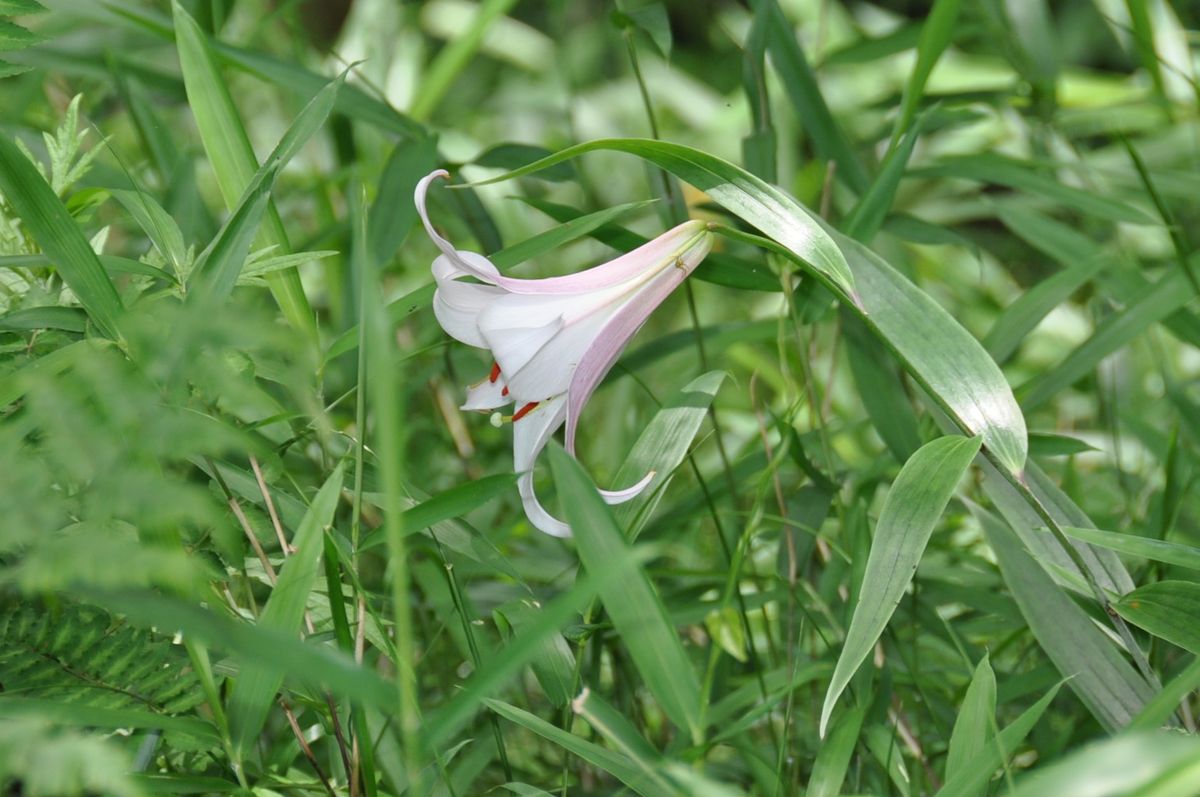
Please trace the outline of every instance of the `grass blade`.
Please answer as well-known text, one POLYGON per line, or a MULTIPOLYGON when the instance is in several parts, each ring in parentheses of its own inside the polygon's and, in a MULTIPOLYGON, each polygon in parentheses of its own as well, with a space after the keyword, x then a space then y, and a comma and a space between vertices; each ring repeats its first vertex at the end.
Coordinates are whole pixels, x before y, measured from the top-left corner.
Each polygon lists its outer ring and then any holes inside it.
MULTIPOLYGON (((987 753, 995 722, 996 702, 996 679, 986 654, 977 667, 963 700, 949 742, 945 776, 948 783, 960 778, 965 780, 972 765, 987 753)), ((976 789, 963 788, 959 793, 964 797, 978 797, 986 793, 985 785, 981 783, 976 789)))
POLYGON ((663 711, 677 727, 688 732, 693 742, 703 738, 699 710, 700 692, 698 679, 657 593, 637 560, 631 547, 581 465, 555 444, 550 451, 551 468, 566 510, 567 520, 572 529, 581 561, 588 572, 612 576, 599 583, 599 593, 604 606, 650 692, 656 697, 663 711))
MULTIPOLYGON (((325 528, 331 523, 343 483, 343 469, 339 464, 318 493, 291 541, 295 551, 285 564, 258 621, 259 627, 287 634, 298 633, 309 595, 317 578, 325 528)), ((263 727, 270 707, 283 680, 283 671, 274 664, 273 656, 268 659, 244 661, 229 698, 229 718, 234 743, 243 751, 249 750, 263 727)))
MULTIPOLYGON (((221 76, 207 37, 196 22, 176 1, 172 5, 179 59, 189 100, 204 147, 214 170, 220 190, 230 211, 237 206, 254 179, 258 163, 225 81, 221 76)), ((296 328, 316 340, 315 323, 297 271, 293 269, 269 275, 266 279, 283 313, 296 328)), ((277 253, 284 254, 291 251, 283 225, 273 204, 268 204, 261 243, 277 247, 277 253)))
POLYGON ((974 508, 987 539, 997 557, 1005 581, 1039 644, 1064 677, 1069 678, 1068 684, 1103 726, 1114 731, 1127 725, 1153 695, 1152 690, 1087 615, 1055 582, 1026 550, 1011 530, 985 510, 974 508))
POLYGON ((25 154, 5 135, 0 135, 0 192, 21 219, 25 227, 53 262, 59 273, 104 335, 115 340, 120 340, 119 321, 124 309, 120 298, 94 250, 62 202, 25 154))

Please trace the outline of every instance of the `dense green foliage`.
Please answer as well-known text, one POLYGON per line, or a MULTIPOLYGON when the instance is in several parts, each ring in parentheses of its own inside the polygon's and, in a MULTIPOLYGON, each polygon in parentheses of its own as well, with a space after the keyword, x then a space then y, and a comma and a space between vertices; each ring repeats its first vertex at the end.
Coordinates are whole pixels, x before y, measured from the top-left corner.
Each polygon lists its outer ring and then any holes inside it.
POLYGON ((1195 5, 1167 0, 895 0, 286 2, 262 0, 0 0, 0 589, 0 789, 30 795, 189 793, 786 795, 1200 795, 1200 501, 1200 257, 1200 102, 1195 5), (632 249, 688 217, 709 221, 717 246, 624 352, 583 415, 577 460, 552 443, 537 470, 538 493, 575 539, 541 535, 524 514, 513 471, 513 424, 458 410, 465 387, 489 373, 487 354, 451 340, 431 312, 433 245, 418 223, 413 186, 439 166, 458 184, 430 192, 432 222, 449 239, 518 277, 570 274, 632 249), (648 491, 609 508, 594 487, 625 487, 652 470, 648 491))

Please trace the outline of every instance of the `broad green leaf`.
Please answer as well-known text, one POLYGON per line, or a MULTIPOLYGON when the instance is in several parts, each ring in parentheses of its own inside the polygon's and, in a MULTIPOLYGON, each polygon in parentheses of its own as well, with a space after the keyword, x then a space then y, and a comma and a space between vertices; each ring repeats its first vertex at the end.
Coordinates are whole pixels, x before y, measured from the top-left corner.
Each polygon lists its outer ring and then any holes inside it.
MULTIPOLYGON (((977 667, 962 702, 950 737, 945 774, 946 782, 951 782, 968 772, 981 757, 987 756, 989 747, 994 747, 992 741, 996 707, 996 679, 986 654, 977 667)), ((981 797, 986 791, 985 785, 981 783, 978 788, 961 790, 962 797, 981 797)))
POLYGON ((121 300, 95 252, 69 212, 27 156, 5 135, 0 135, 0 193, 20 218, 24 226, 54 264, 58 272, 104 335, 113 339, 120 339, 119 322, 124 310, 121 300))
POLYGON ((862 588, 822 707, 820 732, 823 737, 836 702, 879 638, 912 580, 929 539, 963 475, 980 449, 981 439, 946 436, 924 445, 905 463, 890 490, 881 511, 867 561, 862 588))
POLYGON ((1165 541, 1133 534, 1105 531, 1089 528, 1064 527, 1063 531, 1071 538, 1078 539, 1103 548, 1124 554, 1196 570, 1200 570, 1200 548, 1193 546, 1165 541))
POLYGON ((1137 589, 1123 596, 1112 607, 1125 619, 1152 634, 1200 656, 1200 583, 1168 580, 1152 583, 1137 589))
POLYGON ((1100 450, 1086 442, 1072 436, 1049 433, 1040 433, 1030 432, 1029 437, 1030 456, 1037 457, 1057 457, 1070 456, 1100 450))
POLYGON ((993 735, 989 727, 987 741, 978 756, 966 762, 956 775, 950 778, 937 793, 935 797, 965 797, 984 792, 995 771, 1009 760, 1036 724, 1059 691, 1060 685, 1055 686, 1045 695, 1010 724, 1000 731, 998 736, 993 735))
MULTIPOLYGON (((934 300, 861 243, 830 230, 830 234, 844 252, 854 275, 860 303, 849 306, 892 352, 938 407, 962 432, 983 437, 983 449, 1012 473, 1020 473, 1025 465, 1028 443, 1024 418, 1000 369, 976 340, 934 300)), ((785 255, 789 254, 782 246, 768 239, 722 229, 722 234, 754 243, 785 255)))
MULTIPOLYGON (((209 300, 223 300, 234 288, 243 268, 249 247, 257 232, 261 218, 271 210, 269 195, 278 174, 324 123, 332 110, 339 90, 345 79, 344 75, 331 82, 315 95, 295 119, 266 160, 255 172, 247 184, 230 217, 205 256, 198 259, 193 277, 200 295, 209 300)), ((278 275, 296 274, 295 267, 282 271, 277 270, 267 274, 268 285, 278 275)), ((271 246, 279 246, 279 241, 274 241, 271 246)), ((280 256, 287 256, 287 252, 279 252, 280 256)))
MULTIPOLYGON (((1050 565, 1051 576, 1061 585, 1075 590, 1085 577, 1076 565, 1075 558, 1066 551, 1052 535, 1036 531, 1046 525, 1045 519, 1017 489, 990 464, 985 462, 982 466, 984 491, 1029 552, 1039 561, 1050 565), (1062 574, 1078 579, 1072 584, 1062 574)), ((1074 502, 1053 483, 1036 463, 1029 462, 1024 472, 1025 482, 1034 499, 1046 509, 1060 527, 1094 527, 1092 521, 1074 502)), ((1091 577, 1103 589, 1120 595, 1135 587, 1127 570, 1116 553, 1081 541, 1069 542, 1091 577)))
POLYGON ((502 176, 481 182, 480 185, 506 180, 539 171, 591 151, 610 150, 630 153, 653 163, 708 194, 713 200, 775 240, 793 256, 807 263, 851 300, 856 300, 855 283, 845 257, 814 215, 789 195, 733 164, 691 147, 648 139, 615 138, 591 141, 562 150, 554 155, 502 176))
MULTIPOLYGON (((588 687, 584 688, 571 704, 572 711, 585 720, 592 729, 603 737, 617 750, 630 758, 633 763, 653 778, 657 777, 655 771, 662 762, 662 756, 642 735, 631 720, 588 687)), ((661 785, 668 787, 664 780, 661 785)))
MULTIPOLYGON (((403 512, 404 529, 406 534, 414 534, 445 520, 462 516, 510 490, 517 480, 516 474, 498 474, 466 482, 421 502, 403 512)), ((379 528, 366 535, 360 543, 359 550, 365 550, 385 543, 384 529, 379 528)))
POLYGON ((639 794, 654 797, 658 795, 679 793, 673 789, 663 792, 663 780, 653 778, 625 755, 612 751, 574 735, 521 709, 498 700, 488 699, 484 702, 492 711, 550 741, 617 779, 639 794))
MULTIPOLYGON (((342 486, 343 471, 340 463, 319 491, 291 541, 294 552, 287 560, 258 620, 258 626, 283 633, 295 634, 299 632, 307 601, 317 578, 324 537, 324 530, 332 521, 342 486)), ((283 672, 271 658, 267 660, 247 660, 243 662, 229 699, 230 724, 234 742, 242 750, 249 750, 260 732, 283 679, 283 672)))
POLYGON ((271 177, 259 185, 258 189, 244 199, 226 221, 217 235, 197 258, 190 280, 190 291, 187 295, 189 300, 219 303, 231 293, 239 278, 270 201, 269 184, 275 178, 271 177))
POLYGON ((702 738, 699 683, 692 665, 657 593, 636 558, 632 548, 581 465, 558 446, 550 447, 550 464, 582 564, 589 573, 610 575, 598 587, 600 598, 647 688, 673 723, 696 740, 702 738))
MULTIPOLYGON (((530 667, 550 702, 557 708, 565 707, 575 695, 577 689, 576 676, 577 660, 562 633, 550 633, 530 661, 530 667)), ((539 603, 531 599, 508 602, 492 612, 499 628, 510 628, 514 633, 519 634, 534 623, 543 610, 539 603)))
POLYGON ((901 374, 881 341, 873 337, 867 326, 847 310, 842 310, 842 317, 846 354, 859 396, 875 429, 897 462, 905 462, 921 445, 919 422, 908 396, 901 374))
POLYGON ((999 562, 1002 575, 1038 643, 1084 704, 1106 729, 1115 731, 1127 725, 1153 695, 1153 691, 1085 612, 1057 585, 1009 528, 993 515, 977 507, 972 507, 999 562))
MULTIPOLYGON (((178 0, 172 1, 176 43, 187 94, 202 142, 217 178, 218 185, 227 207, 232 210, 240 203, 255 177, 258 165, 247 134, 229 92, 228 85, 220 73, 209 40, 192 17, 179 5, 178 0)), ((316 340, 315 322, 297 270, 277 272, 268 278, 272 292, 283 313, 294 326, 316 340)), ((280 255, 291 251, 280 216, 270 202, 266 211, 266 221, 260 241, 264 245, 274 245, 280 255)), ((277 153, 284 147, 281 140, 277 153)))
POLYGON ((613 484, 620 485, 631 483, 653 470, 656 476, 639 496, 615 507, 612 511, 629 540, 636 540, 660 500, 666 485, 687 454, 699 429, 728 374, 713 371, 696 378, 668 400, 645 427, 614 477, 613 484))
MULTIPOLYGON (((502 143, 491 147, 477 155, 471 162, 478 166, 506 170, 516 169, 551 155, 552 151, 540 146, 516 143, 502 143)), ((554 182, 573 181, 577 175, 572 165, 565 164, 560 167, 546 170, 542 175, 542 179, 554 182)))
POLYGON ((805 797, 838 797, 841 793, 852 755, 857 745, 863 722, 870 706, 868 701, 850 709, 840 716, 822 743, 815 758, 805 797))
POLYGON ((1054 763, 1022 778, 1010 794, 1014 797, 1056 797, 1068 795, 1086 795, 1090 797, 1122 797, 1127 794, 1142 797, 1180 797, 1196 793, 1200 786, 1200 739, 1174 733, 1153 731, 1124 734, 1089 745, 1054 763), (1155 788, 1163 779, 1181 777, 1172 788, 1160 791, 1155 788))

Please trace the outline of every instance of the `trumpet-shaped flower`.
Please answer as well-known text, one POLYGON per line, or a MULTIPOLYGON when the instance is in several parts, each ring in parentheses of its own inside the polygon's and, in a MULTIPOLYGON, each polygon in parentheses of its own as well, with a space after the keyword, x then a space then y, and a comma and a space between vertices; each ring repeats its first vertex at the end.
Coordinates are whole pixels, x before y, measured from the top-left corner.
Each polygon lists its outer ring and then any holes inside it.
MULTIPOLYGON (((465 410, 494 411, 513 403, 516 409, 510 417, 514 430, 514 470, 520 474, 518 488, 527 517, 536 528, 555 536, 570 536, 570 528, 543 509, 534 492, 532 469, 537 457, 556 430, 566 422, 565 447, 573 456, 580 415, 586 403, 625 347, 656 307, 695 269, 712 247, 712 235, 703 221, 687 221, 633 251, 580 273, 543 279, 520 279, 503 276, 484 255, 458 250, 432 227, 424 202, 431 182, 449 175, 440 169, 420 180, 414 198, 427 233, 442 253, 431 265, 437 286, 433 301, 434 313, 446 333, 465 344, 489 350, 495 363, 487 376, 467 389, 465 410)), ((609 504, 621 503, 638 495, 654 477, 653 471, 632 486, 619 491, 599 491, 609 504)))

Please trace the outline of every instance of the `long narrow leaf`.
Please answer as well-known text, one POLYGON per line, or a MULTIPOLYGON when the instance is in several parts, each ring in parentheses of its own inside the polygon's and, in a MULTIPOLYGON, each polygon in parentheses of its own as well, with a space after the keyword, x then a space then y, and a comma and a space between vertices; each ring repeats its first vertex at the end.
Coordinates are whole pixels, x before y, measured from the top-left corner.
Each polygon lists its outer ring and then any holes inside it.
POLYGON ((62 202, 25 154, 5 135, 0 135, 0 193, 20 217, 25 227, 53 262, 59 273, 104 335, 114 339, 120 339, 119 322, 124 309, 121 300, 95 252, 62 202))
POLYGON ((981 439, 946 436, 926 444, 906 462, 888 494, 881 512, 866 565, 862 589, 823 705, 819 731, 823 737, 836 702, 858 668, 874 646, 911 581, 933 530, 963 475, 980 449, 981 439))
MULTIPOLYGON (((323 546, 324 529, 331 523, 343 482, 343 472, 340 464, 321 488, 291 541, 295 551, 285 564, 258 621, 260 627, 284 633, 298 633, 305 607, 319 571, 319 561, 323 546)), ((263 727, 270 707, 283 680, 283 670, 272 660, 253 660, 244 662, 231 694, 229 704, 230 724, 235 743, 243 750, 248 750, 263 727)))

